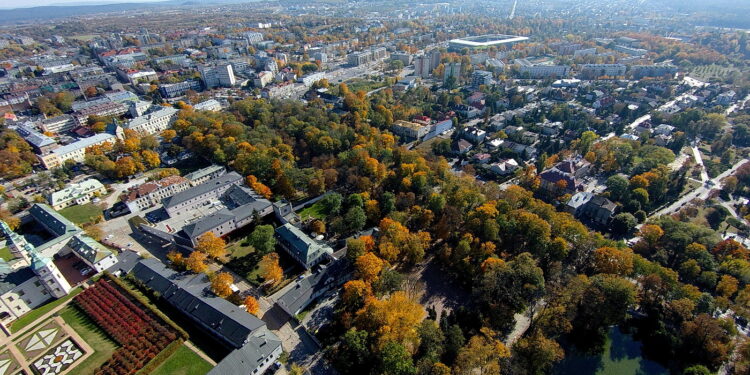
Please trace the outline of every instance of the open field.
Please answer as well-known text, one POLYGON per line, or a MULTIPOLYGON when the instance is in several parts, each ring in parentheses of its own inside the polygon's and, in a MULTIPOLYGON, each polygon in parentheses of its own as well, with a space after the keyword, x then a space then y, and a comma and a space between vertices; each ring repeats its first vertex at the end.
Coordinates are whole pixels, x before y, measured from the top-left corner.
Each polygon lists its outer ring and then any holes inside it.
POLYGON ((183 344, 182 346, 163 363, 150 374, 155 375, 205 375, 212 367, 209 363, 200 357, 198 355, 183 344))
POLYGON ((60 311, 60 317, 84 339, 95 351, 93 354, 75 367, 74 372, 81 375, 91 374, 110 358, 118 346, 113 340, 87 316, 77 308, 71 305, 66 307, 60 311))
POLYGON ((103 212, 101 208, 91 203, 81 205, 77 205, 65 208, 59 211, 59 213, 76 224, 81 225, 93 222, 99 217, 103 215, 103 212))

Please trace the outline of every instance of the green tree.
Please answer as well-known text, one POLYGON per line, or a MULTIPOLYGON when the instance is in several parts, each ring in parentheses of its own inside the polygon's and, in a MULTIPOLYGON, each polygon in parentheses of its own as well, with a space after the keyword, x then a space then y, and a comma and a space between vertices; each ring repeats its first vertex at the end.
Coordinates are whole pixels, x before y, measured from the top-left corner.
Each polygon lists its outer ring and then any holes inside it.
POLYGON ((403 345, 393 341, 389 341, 384 345, 379 354, 380 363, 379 364, 379 373, 385 375, 411 375, 416 374, 416 369, 410 355, 403 345))
POLYGON ((262 255, 270 253, 275 250, 276 241, 274 234, 274 230, 273 226, 269 225, 258 225, 253 231, 249 237, 248 242, 262 255))

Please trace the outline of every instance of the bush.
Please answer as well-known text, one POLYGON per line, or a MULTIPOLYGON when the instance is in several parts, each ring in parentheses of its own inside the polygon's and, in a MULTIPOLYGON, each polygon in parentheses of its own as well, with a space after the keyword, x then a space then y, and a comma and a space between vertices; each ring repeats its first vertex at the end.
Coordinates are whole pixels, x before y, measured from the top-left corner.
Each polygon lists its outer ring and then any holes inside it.
POLYGON ((163 363, 179 349, 183 345, 184 341, 181 337, 179 339, 171 343, 152 359, 135 374, 138 375, 146 375, 151 373, 163 363))

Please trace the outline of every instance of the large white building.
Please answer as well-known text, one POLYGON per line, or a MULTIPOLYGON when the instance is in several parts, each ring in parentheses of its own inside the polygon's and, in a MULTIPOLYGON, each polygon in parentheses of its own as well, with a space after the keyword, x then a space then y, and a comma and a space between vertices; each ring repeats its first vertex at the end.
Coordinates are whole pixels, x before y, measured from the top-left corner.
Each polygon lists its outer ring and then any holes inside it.
POLYGON ((624 76, 627 69, 626 65, 622 64, 585 64, 581 66, 581 74, 582 78, 586 78, 593 79, 603 77, 611 77, 611 78, 624 76))
POLYGON ((51 193, 49 197, 49 203, 56 211, 70 206, 84 204, 89 202, 98 195, 106 194, 106 187, 97 180, 92 178, 83 181, 79 183, 71 183, 63 189, 56 192, 51 193))
POLYGON ((133 214, 155 206, 163 200, 163 199, 188 189, 191 187, 189 179, 179 176, 169 176, 157 181, 148 182, 128 190, 125 195, 124 202, 133 214))
POLYGON ((515 44, 529 40, 529 37, 497 34, 490 34, 486 35, 472 36, 463 38, 455 39, 449 41, 448 49, 454 51, 459 51, 467 47, 470 50, 483 50, 495 46, 495 47, 504 45, 511 46, 515 44))
POLYGON ((133 119, 124 126, 125 129, 131 129, 144 134, 155 134, 167 129, 176 119, 179 110, 172 107, 166 107, 156 106, 143 115, 133 119))
POLYGON ((77 141, 53 150, 48 154, 38 156, 43 166, 47 169, 52 169, 63 166, 64 161, 71 160, 77 163, 82 163, 85 159, 85 150, 90 147, 107 143, 113 143, 117 140, 114 135, 107 133, 100 133, 87 138, 83 138, 77 141))
POLYGON ((236 79, 231 64, 224 64, 213 67, 203 67, 201 70, 201 78, 205 86, 209 89, 217 87, 233 87, 236 83, 236 79))

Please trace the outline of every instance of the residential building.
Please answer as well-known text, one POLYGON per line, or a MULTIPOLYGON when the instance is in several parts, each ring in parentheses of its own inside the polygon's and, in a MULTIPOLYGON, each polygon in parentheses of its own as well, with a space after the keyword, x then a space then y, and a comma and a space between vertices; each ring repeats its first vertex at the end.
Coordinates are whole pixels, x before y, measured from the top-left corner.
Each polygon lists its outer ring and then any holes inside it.
POLYGON ((613 49, 616 51, 629 55, 634 56, 642 56, 649 52, 647 50, 638 48, 634 48, 621 45, 615 45, 613 49))
POLYGON ((210 283, 206 274, 181 274, 168 268, 157 259, 151 258, 142 260, 133 267, 132 273, 143 285, 156 293, 185 317, 189 319, 224 347, 232 351, 208 373, 212 375, 233 375, 262 374, 271 367, 283 351, 280 339, 268 329, 263 321, 228 301, 210 293, 210 283))
POLYGON ((43 132, 55 133, 57 134, 69 131, 70 130, 77 125, 74 119, 71 115, 64 114, 59 116, 54 117, 45 119, 40 122, 40 127, 43 132))
POLYGON ((465 139, 475 144, 480 143, 485 140, 487 132, 483 130, 476 127, 471 126, 463 129, 461 136, 465 139))
POLYGON ((104 117, 105 116, 119 116, 128 112, 128 107, 121 103, 107 101, 100 104, 93 105, 83 109, 74 114, 80 125, 84 125, 87 123, 88 117, 92 115, 104 117))
POLYGON ((231 64, 223 64, 213 67, 204 67, 200 69, 201 78, 206 88, 211 89, 217 87, 233 87, 236 83, 236 79, 231 64))
POLYGON ((634 78, 639 79, 647 77, 654 77, 673 76, 678 72, 678 68, 670 63, 659 63, 661 64, 645 65, 632 65, 630 68, 630 72, 634 78))
POLYGON ((213 164, 213 165, 206 167, 190 173, 184 176, 189 182, 192 187, 199 185, 205 182, 219 177, 226 173, 226 168, 219 165, 213 164))
POLYGON ((472 86, 476 88, 482 85, 490 85, 494 83, 493 76, 492 72, 479 70, 475 70, 472 74, 472 86))
POLYGON ((625 64, 583 64, 580 71, 581 78, 592 79, 596 79, 604 77, 614 78, 624 76, 627 68, 625 64))
POLYGON ((153 102, 138 100, 130 103, 128 111, 130 116, 134 119, 143 115, 153 106, 153 102))
POLYGON ((445 64, 445 70, 444 74, 443 81, 445 84, 451 77, 455 79, 455 82, 458 82, 461 74, 461 62, 456 62, 454 63, 449 63, 445 64))
POLYGON ((154 106, 143 115, 133 119, 123 126, 126 129, 130 129, 143 134, 155 134, 167 129, 176 119, 179 110, 173 107, 168 107, 154 106))
POLYGON ((35 129, 34 124, 30 122, 25 123, 17 126, 15 130, 26 142, 30 144, 36 153, 43 155, 47 154, 59 146, 54 139, 39 132, 35 129))
POLYGON ((258 88, 263 88, 269 84, 273 81, 274 77, 273 73, 269 71, 262 71, 258 73, 256 77, 253 81, 254 86, 258 88))
POLYGON ((573 54, 574 57, 587 56, 597 55, 597 50, 595 47, 593 48, 579 49, 574 51, 573 54))
POLYGON ((522 75, 526 75, 530 78, 552 78, 567 77, 570 72, 570 66, 558 65, 536 64, 530 62, 526 59, 516 59, 514 62, 519 65, 519 73, 522 75))
POLYGON ((418 140, 422 138, 427 134, 430 129, 430 127, 426 125, 416 123, 402 120, 396 120, 391 127, 391 131, 395 134, 409 141, 418 140))
POLYGON ((339 287, 345 283, 351 278, 353 271, 349 263, 344 260, 337 260, 325 265, 321 265, 319 270, 300 280, 293 281, 294 285, 276 300, 276 305, 278 306, 292 318, 296 318, 298 314, 322 296, 335 288, 339 287))
POLYGON ((179 216, 185 214, 189 211, 201 206, 205 206, 216 200, 228 190, 231 186, 235 185, 239 186, 244 180, 237 172, 229 172, 212 179, 166 198, 162 202, 166 211, 170 217, 179 216))
POLYGON ((183 177, 179 176, 169 176, 157 181, 147 182, 138 186, 133 187, 126 192, 123 201, 128 207, 133 214, 155 206, 160 203, 163 199, 191 188, 190 181, 183 177))
POLYGON ((91 201, 92 198, 106 194, 107 190, 105 186, 96 179, 90 178, 77 183, 69 183, 64 189, 51 193, 48 199, 50 204, 56 211, 70 206, 85 204, 91 201))
POLYGON ((159 90, 162 96, 168 98, 172 98, 184 95, 189 90, 197 91, 201 91, 201 85, 199 81, 195 80, 187 80, 178 83, 168 84, 164 84, 160 85, 159 90))
POLYGON ((114 135, 107 133, 100 133, 90 137, 81 139, 67 145, 56 148, 46 155, 40 155, 38 156, 45 169, 53 169, 62 166, 65 161, 71 160, 77 163, 82 163, 85 158, 85 150, 90 147, 107 143, 113 144, 117 139, 114 135))
POLYGON ((515 159, 504 159, 500 161, 490 165, 490 171, 496 174, 501 176, 505 176, 513 173, 519 168, 519 164, 517 163, 515 159))
POLYGON ((310 237, 294 225, 288 223, 276 229, 276 236, 283 249, 296 261, 305 269, 309 269, 333 255, 333 249, 328 245, 310 237))
POLYGON ((198 103, 193 106, 194 110, 199 111, 219 111, 223 108, 222 107, 220 102, 214 99, 211 99, 198 103))
POLYGON ((734 90, 730 90, 726 92, 720 93, 716 98, 716 100, 717 104, 722 105, 729 105, 734 101, 736 96, 736 92, 734 90))

